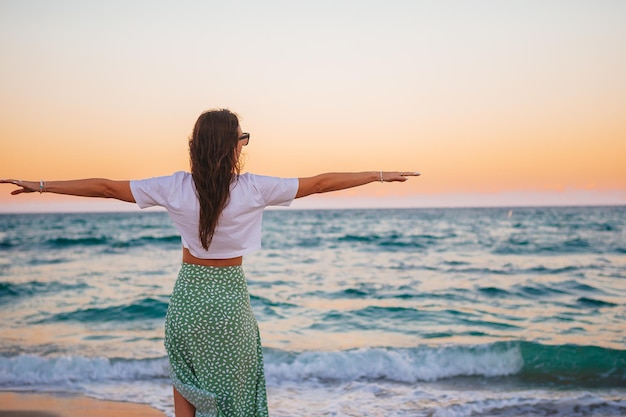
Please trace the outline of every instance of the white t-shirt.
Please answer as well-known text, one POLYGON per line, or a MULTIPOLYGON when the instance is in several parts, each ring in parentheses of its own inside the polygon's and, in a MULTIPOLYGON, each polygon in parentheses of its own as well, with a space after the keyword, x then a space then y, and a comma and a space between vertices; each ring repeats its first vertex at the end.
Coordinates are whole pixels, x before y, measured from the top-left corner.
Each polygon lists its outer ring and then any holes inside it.
POLYGON ((199 238, 199 203, 191 173, 186 172, 177 172, 169 176, 130 181, 131 191, 139 207, 144 208, 155 206, 160 206, 166 209, 180 233, 183 247, 187 248, 194 257, 205 259, 222 259, 242 256, 261 248, 261 224, 263 211, 266 206, 288 206, 296 196, 299 184, 297 178, 280 178, 256 175, 248 173, 240 175, 237 181, 231 185, 229 201, 223 210, 208 250, 203 248, 199 238))

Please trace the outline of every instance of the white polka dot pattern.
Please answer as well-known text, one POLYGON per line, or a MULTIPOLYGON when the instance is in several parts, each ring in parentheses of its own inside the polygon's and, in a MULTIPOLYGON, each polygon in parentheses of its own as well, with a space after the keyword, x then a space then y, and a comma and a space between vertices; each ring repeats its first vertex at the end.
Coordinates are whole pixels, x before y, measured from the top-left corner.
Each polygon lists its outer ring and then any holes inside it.
POLYGON ((245 275, 241 266, 223 267, 207 267, 183 263, 171 297, 165 323, 165 346, 169 356, 171 377, 174 387, 190 402, 196 407, 196 417, 253 417, 268 416, 263 360, 258 325, 252 311, 245 275))

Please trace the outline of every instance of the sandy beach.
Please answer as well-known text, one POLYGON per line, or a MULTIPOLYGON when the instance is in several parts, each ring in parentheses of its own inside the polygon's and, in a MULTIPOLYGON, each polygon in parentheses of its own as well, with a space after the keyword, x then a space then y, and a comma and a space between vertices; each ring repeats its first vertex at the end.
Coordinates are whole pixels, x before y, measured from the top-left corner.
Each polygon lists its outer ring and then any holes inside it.
POLYGON ((57 394, 23 393, 4 392, 0 394, 0 417, 73 417, 77 416, 94 417, 109 417, 114 416, 137 417, 164 417, 163 413, 147 405, 121 402, 103 401, 77 395, 57 394))

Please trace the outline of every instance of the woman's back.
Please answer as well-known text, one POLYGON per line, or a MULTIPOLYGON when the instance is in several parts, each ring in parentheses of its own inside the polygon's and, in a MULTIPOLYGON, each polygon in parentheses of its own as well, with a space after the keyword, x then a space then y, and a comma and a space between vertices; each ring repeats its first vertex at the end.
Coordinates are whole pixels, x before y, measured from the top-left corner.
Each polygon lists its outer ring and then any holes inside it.
POLYGON ((137 203, 141 208, 160 206, 166 209, 181 234, 182 245, 195 257, 203 259, 220 259, 233 258, 245 255, 261 247, 261 223, 263 209, 268 206, 288 206, 294 198, 298 189, 298 182, 296 178, 286 179, 249 174, 240 175, 231 185, 229 199, 222 212, 208 250, 202 247, 198 234, 200 208, 194 183, 191 174, 186 172, 177 172, 170 176, 158 177, 130 182, 131 189, 137 203))

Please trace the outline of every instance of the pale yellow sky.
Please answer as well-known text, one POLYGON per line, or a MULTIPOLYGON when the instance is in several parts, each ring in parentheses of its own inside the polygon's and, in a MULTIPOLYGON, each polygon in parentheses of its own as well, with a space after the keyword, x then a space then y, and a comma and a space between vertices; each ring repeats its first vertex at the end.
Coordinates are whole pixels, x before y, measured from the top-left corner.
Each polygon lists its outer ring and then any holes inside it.
MULTIPOLYGON (((198 115, 208 108, 226 107, 242 115, 242 128, 252 134, 245 168, 260 175, 305 176, 324 171, 367 170, 420 170, 424 175, 405 184, 374 184, 335 196, 342 205, 436 205, 599 204, 626 204, 626 2, 620 1, 330 1, 236 1, 219 4, 203 1, 160 2, 142 0, 109 2, 0 0, 0 177, 27 179, 61 179, 82 177, 143 178, 187 169, 187 138, 198 115)), ((70 205, 77 201, 46 196, 9 197, 10 186, 0 188, 0 211, 14 211, 19 205, 36 204, 49 208, 60 201, 70 205)), ((311 205, 324 205, 330 199, 316 199, 311 205)))

